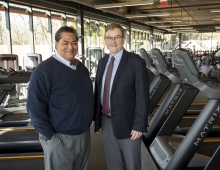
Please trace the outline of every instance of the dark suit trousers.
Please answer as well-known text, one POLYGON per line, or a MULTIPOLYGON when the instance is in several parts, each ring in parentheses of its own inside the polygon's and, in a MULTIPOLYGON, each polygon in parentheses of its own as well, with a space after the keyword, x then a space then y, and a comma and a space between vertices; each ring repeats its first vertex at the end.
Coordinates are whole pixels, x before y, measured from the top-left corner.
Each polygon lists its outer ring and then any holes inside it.
POLYGON ((104 144, 105 153, 106 157, 106 161, 108 170, 124 170, 124 161, 125 161, 127 169, 128 170, 141 170, 141 138, 139 138, 135 140, 131 140, 130 138, 124 139, 119 140, 115 138, 112 127, 111 120, 111 119, 103 115, 102 118, 102 137, 104 144))

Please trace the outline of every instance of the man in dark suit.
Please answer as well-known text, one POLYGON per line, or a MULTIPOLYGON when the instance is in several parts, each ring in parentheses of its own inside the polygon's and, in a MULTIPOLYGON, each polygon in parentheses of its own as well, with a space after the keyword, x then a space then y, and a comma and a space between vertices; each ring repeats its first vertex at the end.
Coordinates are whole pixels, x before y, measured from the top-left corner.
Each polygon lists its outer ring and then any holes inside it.
POLYGON ((97 134, 102 126, 102 137, 104 144, 106 159, 108 170, 124 170, 124 161, 126 164, 127 170, 141 170, 141 141, 142 133, 147 131, 147 130, 149 99, 149 88, 148 75, 145 60, 133 53, 127 52, 123 47, 125 41, 124 30, 119 24, 112 23, 106 27, 105 34, 105 43, 110 52, 111 53, 107 55, 99 61, 96 77, 95 94, 95 111, 94 118, 95 122, 94 126, 94 130, 97 134))

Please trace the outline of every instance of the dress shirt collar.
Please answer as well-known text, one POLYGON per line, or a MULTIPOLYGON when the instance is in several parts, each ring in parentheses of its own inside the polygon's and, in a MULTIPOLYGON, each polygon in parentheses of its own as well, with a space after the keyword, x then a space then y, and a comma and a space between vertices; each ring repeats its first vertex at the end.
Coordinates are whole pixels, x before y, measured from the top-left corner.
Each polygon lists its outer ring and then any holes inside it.
POLYGON ((53 55, 53 57, 62 63, 68 66, 70 65, 70 61, 68 60, 67 60, 61 56, 60 55, 56 50, 54 57, 53 55))
POLYGON ((78 68, 74 65, 70 65, 70 61, 65 59, 66 58, 61 57, 57 51, 56 51, 54 55, 53 56, 55 59, 67 66, 74 70, 75 70, 78 68))
MULTIPOLYGON (((116 62, 119 62, 121 59, 123 52, 124 49, 122 48, 114 57, 116 62)), ((110 60, 112 56, 113 55, 109 54, 110 58, 109 56, 109 60, 110 60)))

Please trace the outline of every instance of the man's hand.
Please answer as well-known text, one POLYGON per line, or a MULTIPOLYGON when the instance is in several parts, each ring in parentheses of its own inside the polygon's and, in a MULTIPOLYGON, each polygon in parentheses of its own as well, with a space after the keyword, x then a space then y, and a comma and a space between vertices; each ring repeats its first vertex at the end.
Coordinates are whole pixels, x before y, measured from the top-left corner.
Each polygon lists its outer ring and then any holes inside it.
POLYGON ((131 139, 133 140, 137 139, 142 136, 142 132, 137 132, 139 131, 132 130, 131 133, 131 139))
MULTIPOLYGON (((94 132, 95 125, 95 121, 92 121, 91 128, 92 126, 93 130, 94 132)), ((99 134, 99 130, 95 133, 99 134)))

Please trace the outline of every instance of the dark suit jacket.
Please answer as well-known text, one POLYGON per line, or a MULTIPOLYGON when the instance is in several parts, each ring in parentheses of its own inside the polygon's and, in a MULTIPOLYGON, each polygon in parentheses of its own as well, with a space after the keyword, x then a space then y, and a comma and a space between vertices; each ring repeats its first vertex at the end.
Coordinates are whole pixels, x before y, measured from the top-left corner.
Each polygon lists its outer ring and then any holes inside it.
MULTIPOLYGON (((110 96, 111 118, 112 125, 115 137, 118 139, 123 139, 132 137, 130 136, 131 130, 135 130, 141 132, 147 132, 148 118, 149 96, 149 86, 148 73, 146 67, 146 63, 144 59, 137 55, 123 50, 123 54, 113 81, 111 94, 110 96)), ((109 55, 107 55, 98 61, 99 62, 96 76, 95 89, 95 110, 94 114, 95 126, 95 133, 101 128, 101 124, 102 106, 100 101, 101 97, 102 79, 103 75, 109 55)))

